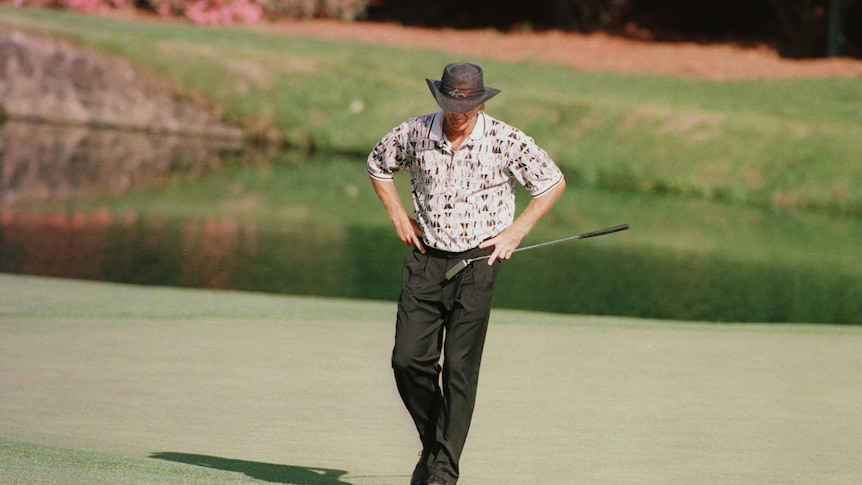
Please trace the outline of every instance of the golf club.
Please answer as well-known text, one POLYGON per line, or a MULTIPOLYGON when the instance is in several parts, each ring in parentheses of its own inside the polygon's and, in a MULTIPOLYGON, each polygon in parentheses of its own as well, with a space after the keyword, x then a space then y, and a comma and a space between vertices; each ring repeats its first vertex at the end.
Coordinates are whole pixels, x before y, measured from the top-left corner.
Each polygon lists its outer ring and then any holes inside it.
MULTIPOLYGON (((583 239, 598 236, 609 234, 629 229, 628 224, 623 224, 598 230, 567 237, 559 239, 535 244, 516 249, 512 252, 522 251, 579 239, 583 239)), ((473 262, 490 258, 490 255, 466 259, 459 262, 447 271, 445 275, 447 280, 451 279, 459 273, 473 262)))

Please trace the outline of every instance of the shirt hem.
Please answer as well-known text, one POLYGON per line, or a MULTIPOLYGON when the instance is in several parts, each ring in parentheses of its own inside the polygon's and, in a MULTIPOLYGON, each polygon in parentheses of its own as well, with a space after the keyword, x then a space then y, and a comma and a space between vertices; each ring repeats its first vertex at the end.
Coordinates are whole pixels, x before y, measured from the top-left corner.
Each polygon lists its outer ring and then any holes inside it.
POLYGON ((535 199, 542 197, 550 192, 556 187, 560 185, 564 179, 564 176, 561 174, 559 178, 551 185, 545 189, 531 197, 535 199))
POLYGON ((376 180, 385 181, 394 181, 394 176, 390 175, 383 175, 375 174, 368 170, 366 170, 366 171, 370 177, 376 180))

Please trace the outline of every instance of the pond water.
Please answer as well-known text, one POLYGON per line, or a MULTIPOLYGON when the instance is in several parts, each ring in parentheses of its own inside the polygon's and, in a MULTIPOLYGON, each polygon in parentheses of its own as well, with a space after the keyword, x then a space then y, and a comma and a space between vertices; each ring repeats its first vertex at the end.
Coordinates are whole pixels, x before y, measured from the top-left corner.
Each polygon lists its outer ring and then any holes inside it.
MULTIPOLYGON (((259 154, 197 140, 191 148, 178 140, 154 139, 140 133, 86 132, 34 138, 33 127, 13 127, 21 133, 10 133, 6 122, 0 135, 0 272, 100 280, 138 284, 228 289, 394 301, 397 297, 401 263, 408 249, 398 241, 367 181, 362 158, 322 155, 306 158, 281 153, 259 154), (11 148, 22 144, 21 132, 31 140, 55 140, 26 153, 11 148)), ((524 245, 623 223, 631 224, 630 231, 519 253, 503 265, 495 299, 495 307, 569 313, 712 321, 862 323, 862 274, 858 249, 862 237, 858 219, 813 214, 797 214, 671 198, 591 190, 571 186, 552 213, 535 229, 524 245)))

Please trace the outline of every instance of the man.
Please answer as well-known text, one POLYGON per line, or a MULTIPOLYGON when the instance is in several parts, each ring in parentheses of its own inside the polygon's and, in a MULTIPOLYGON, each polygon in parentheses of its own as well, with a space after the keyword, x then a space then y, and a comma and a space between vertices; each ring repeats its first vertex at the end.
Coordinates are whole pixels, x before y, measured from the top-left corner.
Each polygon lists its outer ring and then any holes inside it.
POLYGON ((398 391, 417 428, 423 448, 410 485, 455 485, 459 477, 459 461, 474 409, 481 357, 487 330, 492 296, 500 260, 508 259, 524 237, 556 201, 566 186, 563 175, 545 151, 519 130, 484 113, 484 103, 500 91, 484 85, 482 68, 466 62, 446 65, 440 81, 426 80, 430 89, 442 111, 408 119, 381 139, 368 156, 367 167, 373 186, 402 242, 414 248, 404 262, 392 361, 398 391), (404 170, 411 175, 414 218, 410 217, 400 201, 393 179, 395 173, 404 170), (533 197, 529 204, 516 220, 514 187, 517 180, 533 197), (488 260, 474 263, 448 281, 444 273, 459 260, 489 254, 488 260), (441 349, 445 358, 440 366, 441 349))

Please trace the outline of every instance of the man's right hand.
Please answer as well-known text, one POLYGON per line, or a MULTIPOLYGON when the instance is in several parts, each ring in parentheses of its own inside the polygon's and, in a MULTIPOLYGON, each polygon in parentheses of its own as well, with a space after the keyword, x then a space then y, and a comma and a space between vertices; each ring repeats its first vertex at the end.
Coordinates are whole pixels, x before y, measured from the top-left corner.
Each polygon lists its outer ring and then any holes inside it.
POLYGON ((378 197, 383 204, 400 240, 407 245, 414 247, 424 254, 425 252, 424 244, 422 242, 423 232, 415 219, 409 217, 400 200, 394 182, 390 180, 382 180, 371 177, 372 185, 378 197))
POLYGON ((415 219, 411 218, 407 218, 408 224, 399 224, 396 228, 399 237, 406 245, 414 247, 424 254, 425 250, 423 242, 422 243, 423 232, 415 219))

